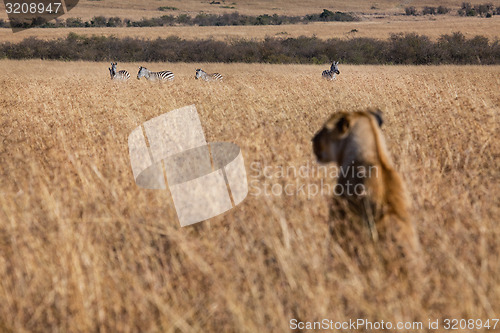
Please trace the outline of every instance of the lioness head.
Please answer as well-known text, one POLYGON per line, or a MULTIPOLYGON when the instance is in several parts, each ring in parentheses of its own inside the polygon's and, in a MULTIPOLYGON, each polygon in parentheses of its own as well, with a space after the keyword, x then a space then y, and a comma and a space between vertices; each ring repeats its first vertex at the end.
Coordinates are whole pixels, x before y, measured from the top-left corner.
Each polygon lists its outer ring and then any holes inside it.
MULTIPOLYGON (((379 127, 383 124, 382 113, 379 109, 374 110, 353 112, 340 112, 335 114, 330 117, 319 132, 313 137, 313 150, 319 162, 325 163, 330 162, 335 162, 340 163, 346 152, 345 150, 356 150, 361 144, 360 140, 370 141, 374 139, 369 136, 370 131, 369 126, 370 117, 374 117, 379 127), (358 143, 354 145, 351 143, 358 143)), ((356 155, 361 152, 355 151, 349 151, 349 155, 356 155)))

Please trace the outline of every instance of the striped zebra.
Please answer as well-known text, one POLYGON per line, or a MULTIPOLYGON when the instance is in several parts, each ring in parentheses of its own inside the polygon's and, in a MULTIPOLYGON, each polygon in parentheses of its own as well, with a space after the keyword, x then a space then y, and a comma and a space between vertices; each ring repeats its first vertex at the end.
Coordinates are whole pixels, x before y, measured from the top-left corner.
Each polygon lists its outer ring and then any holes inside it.
POLYGON ((322 73, 322 77, 329 80, 333 80, 336 79, 336 74, 340 74, 340 72, 338 68, 338 62, 333 61, 332 66, 331 64, 330 70, 324 70, 322 73))
POLYGON ((111 68, 108 68, 110 72, 110 75, 112 80, 125 81, 129 79, 130 77, 130 75, 128 71, 124 70, 116 71, 117 67, 117 62, 113 63, 113 61, 111 64, 111 68))
POLYGON ((204 80, 205 81, 218 81, 223 79, 223 77, 222 75, 218 73, 214 73, 210 74, 207 73, 201 69, 196 69, 196 74, 195 79, 199 79, 200 78, 204 80))
POLYGON ((153 72, 144 67, 140 66, 139 71, 137 75, 137 79, 141 79, 139 78, 144 77, 149 81, 170 81, 174 80, 174 74, 170 71, 153 72))

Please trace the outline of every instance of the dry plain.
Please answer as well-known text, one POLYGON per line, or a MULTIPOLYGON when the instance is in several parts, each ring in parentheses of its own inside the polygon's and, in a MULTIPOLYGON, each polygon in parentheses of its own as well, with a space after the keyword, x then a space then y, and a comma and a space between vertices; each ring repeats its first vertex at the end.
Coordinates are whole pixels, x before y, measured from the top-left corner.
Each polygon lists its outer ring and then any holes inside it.
POLYGON ((0 124, 0 331, 205 332, 219 331, 266 332, 289 332, 289 320, 315 321, 327 318, 338 322, 365 318, 372 321, 420 321, 427 325, 428 319, 490 319, 500 314, 500 210, 498 201, 500 152, 500 66, 342 66, 337 82, 325 82, 319 78, 324 66, 290 65, 156 63, 146 65, 153 70, 169 69, 177 73, 173 84, 152 84, 134 79, 139 63, 120 63, 118 68, 130 70, 133 79, 122 84, 109 81, 108 63, 0 60, 0 124), (374 259, 373 265, 363 272, 354 258, 343 253, 328 234, 328 195, 298 190, 302 184, 306 189, 335 179, 312 173, 269 177, 261 173, 266 166, 272 171, 284 167, 316 169, 310 140, 330 113, 340 110, 357 110, 370 106, 381 107, 385 113, 384 133, 396 165, 406 181, 412 201, 411 211, 422 245, 423 272, 410 278, 398 277, 374 259), (241 146, 251 187, 245 202, 228 213, 191 227, 180 228, 169 191, 140 190, 134 183, 128 157, 127 138, 131 130, 150 118, 189 104, 196 104, 208 141, 231 141, 241 146), (194 80, 194 69, 199 67, 225 74, 225 82, 211 84, 194 80), (297 193, 262 193, 266 188, 282 186, 293 183, 297 193))
MULTIPOLYGON (((84 19, 90 19, 95 16, 115 16, 123 18, 138 19, 145 17, 155 17, 167 14, 177 15, 182 14, 194 15, 201 13, 219 14, 233 12, 249 15, 274 14, 287 15, 304 15, 314 13, 319 13, 324 9, 336 11, 353 12, 370 15, 390 15, 404 13, 405 7, 412 6, 420 9, 426 6, 435 6, 442 5, 454 10, 460 8, 463 0, 446 0, 438 2, 429 0, 404 1, 396 0, 358 0, 354 1, 342 0, 331 1, 327 0, 310 0, 306 1, 292 0, 275 0, 271 1, 263 0, 250 1, 246 0, 221 1, 203 0, 146 0, 142 1, 132 0, 80 0, 75 8, 69 12, 68 17, 80 17, 84 19), (159 11, 158 7, 172 7, 176 10, 159 11), (212 5, 211 2, 220 2, 212 5)), ((491 3, 496 6, 500 6, 500 0, 474 2, 473 4, 482 3, 491 3)), ((4 3, 0 2, 0 18, 6 18, 7 16, 4 10, 4 3)))
MULTIPOLYGON (((222 2, 216 6, 207 1, 190 0, 186 1, 163 1, 151 0, 138 2, 130 0, 124 1, 97 1, 81 0, 73 10, 61 17, 62 19, 78 17, 90 21, 94 16, 117 17, 124 19, 139 20, 143 18, 185 14, 194 16, 200 13, 219 14, 236 12, 248 15, 275 14, 286 15, 302 15, 321 12, 324 8, 334 11, 352 12, 361 19, 356 22, 317 22, 313 23, 271 26, 185 26, 132 28, 128 27, 104 28, 84 28, 30 29, 13 34, 10 29, 0 29, 0 41, 17 43, 28 37, 34 37, 47 40, 66 37, 70 32, 88 36, 115 36, 120 38, 131 37, 146 39, 165 38, 169 36, 177 36, 184 39, 213 39, 225 41, 235 39, 263 39, 267 37, 283 38, 305 36, 315 36, 322 39, 335 38, 343 38, 347 39, 359 37, 386 39, 396 33, 415 33, 427 36, 435 41, 442 35, 461 31, 468 39, 480 34, 494 41, 500 37, 500 15, 491 18, 469 17, 459 17, 456 10, 461 7, 462 1, 442 1, 438 4, 451 8, 450 13, 446 15, 404 16, 404 8, 411 5, 420 10, 425 6, 436 6, 435 2, 422 0, 409 2, 391 0, 373 1, 324 1, 320 0, 310 1, 258 1, 222 2), (161 6, 177 8, 177 10, 159 11, 161 6)), ((0 3, 0 19, 7 19, 2 3, 0 3)), ((500 1, 489 1, 496 6, 500 6, 500 1)))
POLYGON ((64 38, 71 32, 87 36, 115 36, 119 38, 132 37, 150 40, 158 38, 165 38, 171 36, 178 36, 184 39, 211 39, 227 41, 235 39, 246 39, 261 40, 267 37, 282 38, 296 38, 300 36, 316 37, 322 39, 336 38, 347 39, 362 37, 381 39, 389 39, 391 34, 404 33, 414 33, 427 36, 432 40, 437 40, 441 35, 462 32, 468 39, 478 35, 484 36, 493 41, 500 37, 500 16, 496 16, 490 19, 478 18, 443 17, 433 20, 426 18, 376 19, 357 22, 320 22, 305 24, 262 26, 207 26, 203 27, 195 26, 149 27, 136 28, 132 27, 102 28, 66 28, 48 29, 40 28, 30 29, 13 34, 10 29, 0 29, 0 40, 17 43, 28 37, 34 37, 46 40, 64 38))
MULTIPOLYGON (((356 1, 325 1, 321 0, 307 1, 242 1, 236 2, 222 1, 217 5, 211 5, 209 1, 188 0, 182 1, 151 0, 138 2, 130 0, 124 1, 109 0, 103 1, 81 0, 73 10, 61 17, 62 19, 78 17, 88 21, 96 16, 115 17, 135 20, 166 15, 179 15, 184 14, 195 16, 200 13, 219 14, 236 12, 247 15, 275 14, 286 15, 302 15, 319 13, 324 9, 335 11, 352 12, 361 19, 356 22, 320 22, 305 24, 270 26, 210 26, 204 27, 192 26, 152 27, 133 28, 129 27, 105 28, 80 28, 30 29, 13 34, 10 29, 0 29, 0 41, 11 42, 19 42, 28 37, 36 37, 42 39, 64 38, 71 32, 87 36, 91 35, 125 37, 136 37, 146 39, 164 38, 170 36, 176 36, 186 39, 199 39, 212 38, 218 40, 243 39, 263 39, 267 37, 283 38, 305 36, 315 36, 322 39, 363 37, 385 39, 396 33, 414 33, 425 35, 434 40, 445 34, 461 32, 468 38, 481 35, 493 40, 500 38, 500 15, 491 18, 469 17, 459 17, 457 11, 463 1, 442 1, 438 4, 446 6, 452 11, 446 15, 404 16, 404 8, 411 5, 420 10, 425 6, 436 6, 436 2, 421 0, 409 2, 405 1, 384 0, 375 2, 366 0, 356 1), (172 7, 178 10, 159 11, 158 7, 172 7)), ((0 19, 7 19, 2 3, 0 3, 0 19)), ((500 7, 500 0, 487 2, 500 7)))

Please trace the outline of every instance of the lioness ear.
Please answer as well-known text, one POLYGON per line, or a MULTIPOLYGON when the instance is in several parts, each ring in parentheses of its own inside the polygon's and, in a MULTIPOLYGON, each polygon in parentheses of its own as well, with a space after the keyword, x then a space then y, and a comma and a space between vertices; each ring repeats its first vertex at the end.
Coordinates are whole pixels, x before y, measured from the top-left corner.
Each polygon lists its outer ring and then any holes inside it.
POLYGON ((342 134, 346 133, 350 126, 349 121, 346 117, 343 117, 339 119, 336 125, 337 130, 342 134))
POLYGON ((376 119, 379 126, 380 127, 382 127, 383 121, 383 114, 381 110, 379 109, 375 110, 377 111, 370 111, 370 112, 375 118, 376 119))

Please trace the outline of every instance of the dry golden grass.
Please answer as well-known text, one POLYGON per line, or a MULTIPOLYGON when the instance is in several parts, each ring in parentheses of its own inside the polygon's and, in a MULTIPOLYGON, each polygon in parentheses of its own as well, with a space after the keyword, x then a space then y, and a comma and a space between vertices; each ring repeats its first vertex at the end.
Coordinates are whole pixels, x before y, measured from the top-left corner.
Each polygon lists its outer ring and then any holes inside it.
POLYGON ((47 40, 66 37, 71 32, 89 36, 96 35, 124 37, 135 37, 147 39, 164 38, 168 36, 178 36, 184 39, 201 39, 212 38, 218 40, 225 40, 239 38, 260 40, 269 37, 277 37, 281 38, 305 36, 316 36, 321 39, 340 38, 367 37, 381 39, 389 38, 392 33, 416 33, 427 36, 434 40, 445 34, 449 34, 459 31, 469 38, 479 35, 485 36, 492 40, 500 37, 500 15, 490 19, 451 17, 446 16, 433 20, 418 18, 402 18, 398 20, 374 20, 358 22, 336 22, 270 26, 198 27, 199 26, 135 28, 84 28, 30 29, 13 34, 10 29, 0 29, 0 41, 18 42, 28 37, 36 37, 47 40), (354 29, 359 31, 355 33, 350 31, 354 29))
MULTIPOLYGON (((218 14, 237 11, 242 14, 255 15, 266 13, 275 13, 287 15, 302 15, 321 12, 325 8, 332 10, 353 11, 363 19, 359 22, 336 22, 272 26, 199 27, 195 26, 186 26, 139 28, 91 28, 28 29, 15 34, 9 29, 0 29, 0 41, 18 42, 28 37, 37 37, 43 39, 62 38, 73 32, 84 35, 114 35, 118 37, 136 37, 150 39, 175 35, 185 39, 197 39, 212 38, 218 40, 241 38, 263 39, 267 37, 283 37, 316 36, 323 39, 336 38, 366 37, 386 39, 393 33, 416 33, 429 36, 433 40, 442 35, 460 31, 468 37, 482 35, 491 39, 500 38, 500 17, 496 16, 488 19, 457 17, 456 10, 463 1, 445 1, 439 3, 454 9, 450 15, 409 17, 392 14, 402 13, 408 4, 392 0, 374 1, 337 1, 333 3, 329 1, 247 1, 233 3, 227 2, 220 5, 210 5, 210 1, 165 1, 151 0, 139 2, 110 0, 102 1, 94 1, 82 0, 73 10, 60 18, 79 17, 87 21, 95 16, 102 15, 107 17, 116 16, 138 20, 144 17, 156 17, 167 14, 177 15, 182 14, 196 15, 201 12, 218 14), (180 10, 163 12, 156 10, 161 6, 170 6, 180 10), (234 6, 235 9, 223 8, 221 6, 234 6), (378 9, 370 9, 373 5, 378 9)), ((437 5, 432 1, 419 0, 410 3, 418 8, 437 5)), ((2 2, 0 4, 0 18, 7 19, 2 2)), ((500 0, 495 0, 494 4, 500 7, 500 0)))
MULTIPOLYGON (((269 1, 265 0, 251 1, 229 0, 223 1, 218 5, 210 4, 211 0, 146 0, 142 1, 132 0, 104 0, 100 1, 90 0, 80 0, 77 6, 69 13, 68 17, 80 17, 86 20, 98 15, 108 16, 116 16, 124 18, 137 19, 144 17, 153 17, 168 14, 196 14, 201 12, 218 14, 237 11, 242 14, 253 15, 267 14, 302 15, 319 12, 324 9, 372 14, 391 14, 404 12, 404 7, 413 6, 419 9, 425 6, 432 6, 443 5, 457 10, 462 4, 463 0, 445 0, 436 5, 436 1, 428 0, 407 1, 385 0, 374 1, 370 0, 361 0, 357 1, 341 0, 332 1, 326 0, 312 0, 308 1, 290 0, 277 0, 269 1), (174 7, 178 9, 164 12, 157 10, 162 6, 174 7)), ((0 18, 6 17, 3 1, 0 5, 0 18)), ((484 1, 499 6, 500 0, 484 1)))
MULTIPOLYGON (((324 66, 213 64, 147 64, 151 70, 170 69, 177 75, 173 84, 152 84, 134 79, 122 84, 109 81, 108 63, 27 61, 1 61, 0 187, 0 331, 197 332, 288 332, 290 318, 311 321, 326 318, 336 321, 364 318, 374 321, 423 321, 448 318, 483 319, 497 317, 500 310, 500 210, 498 202, 500 150, 499 110, 500 67, 454 66, 397 67, 383 66, 340 66, 341 74, 334 83, 319 79, 324 66), (385 112, 384 133, 398 169, 407 182, 413 205, 411 210, 422 244, 423 270, 408 281, 377 263, 371 243, 357 244, 373 256, 373 265, 364 268, 341 250, 328 234, 328 195, 256 195, 263 184, 321 184, 321 176, 272 178, 258 177, 254 163, 266 166, 316 167, 310 140, 329 114, 336 111, 361 109, 370 106, 381 107, 385 112), (233 141, 242 148, 251 187, 249 196, 237 208, 212 220, 180 229, 169 191, 142 190, 135 185, 128 158, 127 138, 132 129, 152 117, 192 103, 197 105, 207 141, 233 141), (194 69, 200 67, 225 74, 225 81, 213 84, 195 81, 194 69)), ((119 69, 128 69, 134 77, 138 64, 119 63, 119 69)))

